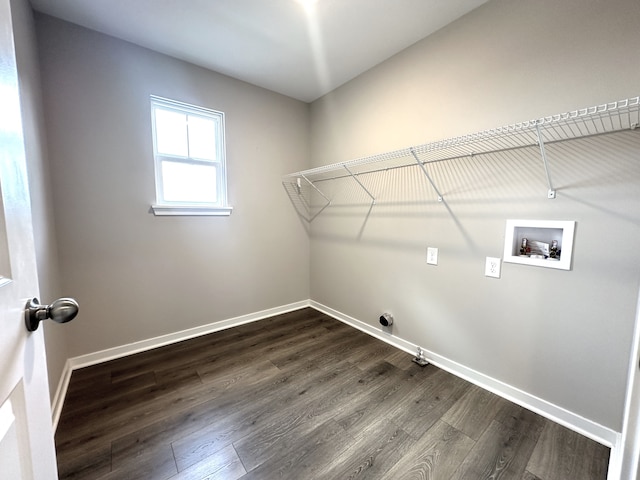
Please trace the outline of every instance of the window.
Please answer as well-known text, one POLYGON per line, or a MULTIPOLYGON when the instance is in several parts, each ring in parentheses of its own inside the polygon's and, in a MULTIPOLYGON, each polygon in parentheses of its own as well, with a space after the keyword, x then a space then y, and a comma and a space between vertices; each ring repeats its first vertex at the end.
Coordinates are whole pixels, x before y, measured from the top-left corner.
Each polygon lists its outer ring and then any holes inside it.
POLYGON ((153 210, 156 215, 230 215, 232 208, 227 205, 227 191, 224 136, 224 113, 157 97, 152 95, 151 102, 156 189, 156 202, 153 206, 153 210))

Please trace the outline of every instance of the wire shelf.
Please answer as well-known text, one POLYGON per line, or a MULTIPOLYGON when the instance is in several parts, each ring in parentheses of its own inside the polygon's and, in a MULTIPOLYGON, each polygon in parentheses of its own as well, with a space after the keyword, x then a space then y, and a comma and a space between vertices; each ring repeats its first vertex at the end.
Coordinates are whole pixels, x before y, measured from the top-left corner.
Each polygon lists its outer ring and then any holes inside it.
MULTIPOLYGON (((427 163, 441 162, 474 155, 487 154, 516 149, 534 147, 539 148, 549 184, 548 198, 556 198, 547 166, 544 145, 558 142, 638 128, 640 124, 640 96, 522 122, 461 136, 410 147, 375 155, 318 167, 285 175, 282 182, 300 186, 301 182, 310 184, 317 190, 318 182, 347 177, 352 177, 364 188, 358 179, 358 175, 397 168, 420 166, 436 191, 436 186, 425 167, 427 163)), ((438 191, 439 200, 443 199, 438 191)))

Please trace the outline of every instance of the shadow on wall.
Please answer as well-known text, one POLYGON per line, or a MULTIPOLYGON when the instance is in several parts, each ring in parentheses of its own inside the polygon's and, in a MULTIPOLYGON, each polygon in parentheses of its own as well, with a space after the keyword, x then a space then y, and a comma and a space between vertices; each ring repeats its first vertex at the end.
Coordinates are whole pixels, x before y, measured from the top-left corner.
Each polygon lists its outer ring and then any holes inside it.
POLYGON ((415 235, 402 235, 404 228, 396 231, 385 221, 387 232, 378 225, 382 219, 451 221, 470 250, 478 250, 477 244, 464 226, 467 222, 488 219, 543 215, 550 219, 565 219, 578 204, 640 227, 640 209, 620 208, 620 203, 640 196, 640 163, 636 160, 640 148, 640 129, 546 145, 550 174, 559 198, 547 199, 547 181, 539 150, 533 147, 462 157, 426 164, 427 171, 443 198, 442 202, 419 165, 389 166, 370 172, 355 173, 358 182, 348 174, 326 175, 311 183, 303 179, 299 185, 287 179, 283 184, 292 204, 313 237, 356 242, 366 241, 388 246, 414 248, 423 243, 415 241, 415 235))

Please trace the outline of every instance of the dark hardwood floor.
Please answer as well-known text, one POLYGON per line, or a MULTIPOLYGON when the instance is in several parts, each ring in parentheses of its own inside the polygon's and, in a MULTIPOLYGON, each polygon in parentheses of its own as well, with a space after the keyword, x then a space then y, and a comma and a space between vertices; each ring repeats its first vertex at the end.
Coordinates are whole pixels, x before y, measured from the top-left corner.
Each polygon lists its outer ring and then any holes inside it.
POLYGON ((408 354, 309 308, 79 370, 73 373, 56 435, 58 466, 61 479, 170 479, 174 480, 251 479, 429 479, 606 480, 609 449, 435 367, 415 365, 408 354))

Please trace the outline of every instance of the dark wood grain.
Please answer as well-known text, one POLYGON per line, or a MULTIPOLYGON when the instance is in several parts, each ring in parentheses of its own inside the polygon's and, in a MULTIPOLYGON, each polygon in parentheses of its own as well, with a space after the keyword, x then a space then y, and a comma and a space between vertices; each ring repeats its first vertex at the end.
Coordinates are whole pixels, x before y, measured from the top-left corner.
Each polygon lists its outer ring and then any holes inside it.
POLYGON ((465 458, 474 445, 473 440, 443 421, 437 421, 429 431, 415 442, 413 446, 387 474, 386 478, 411 479, 449 479, 458 466, 461 459, 465 458))
POLYGON ((601 454, 602 447, 583 436, 575 435, 575 433, 560 425, 549 422, 545 425, 535 449, 528 464, 527 471, 544 480, 561 480, 567 478, 605 478, 608 464, 608 457, 601 454))
POLYGON ((368 478, 384 478, 385 474, 404 456, 404 452, 411 450, 415 441, 410 436, 391 421, 381 417, 376 421, 369 423, 365 429, 355 432, 352 442, 323 467, 321 478, 340 480, 348 479, 352 480, 368 478))
POLYGON ((471 386, 465 393, 442 417, 443 420, 455 428, 461 431, 471 438, 477 441, 486 430, 496 415, 507 401, 492 393, 475 386, 471 386))
POLYGON ((480 480, 491 480, 509 478, 519 478, 524 474, 527 462, 535 446, 537 439, 523 431, 512 429, 497 421, 492 421, 459 467, 451 478, 453 480, 475 479, 480 480))
POLYGON ((426 479, 605 480, 609 449, 431 365, 420 367, 411 361, 411 356, 312 309, 304 309, 74 371, 56 435, 59 474, 61 479, 94 480, 191 480, 426 479))

